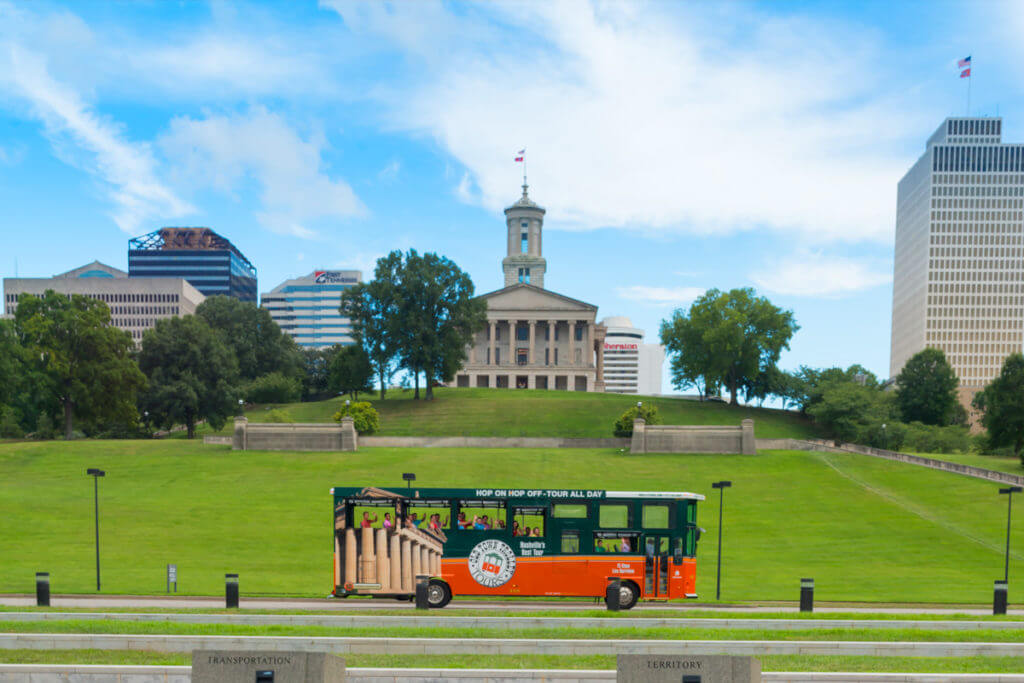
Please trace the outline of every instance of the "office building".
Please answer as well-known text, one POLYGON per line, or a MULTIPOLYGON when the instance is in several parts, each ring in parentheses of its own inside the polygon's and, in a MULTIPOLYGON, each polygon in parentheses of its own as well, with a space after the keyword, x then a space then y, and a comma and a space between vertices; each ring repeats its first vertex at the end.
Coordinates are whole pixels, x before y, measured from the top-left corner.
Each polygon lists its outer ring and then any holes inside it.
POLYGON ((48 289, 67 296, 77 294, 105 302, 110 307, 112 325, 130 333, 136 344, 140 344, 144 332, 155 325, 157 319, 192 314, 206 297, 182 278, 161 277, 157 278, 131 278, 128 273, 95 261, 87 265, 49 278, 4 278, 4 313, 12 317, 17 307, 18 297, 23 294, 43 295, 48 289))
POLYGON ((929 346, 943 350, 960 380, 960 399, 970 413, 970 398, 997 375, 1007 354, 1024 350, 1024 145, 1001 143, 1002 119, 997 117, 947 118, 929 139, 924 154, 898 183, 890 373, 894 378, 912 355, 929 346))
POLYGON ((185 279, 206 296, 225 295, 249 302, 257 303, 257 270, 232 243, 209 228, 195 227, 167 227, 129 241, 128 263, 130 277, 179 277, 185 279))
POLYGON ((662 373, 665 356, 664 347, 658 344, 644 344, 644 330, 634 327, 629 317, 615 316, 602 320, 601 325, 607 329, 604 342, 604 376, 606 392, 648 395, 657 395, 661 393, 662 381, 662 373))
POLYGON ((361 281, 361 271, 355 270, 338 271, 318 270, 303 277, 286 280, 268 293, 261 294, 260 305, 267 310, 283 331, 292 336, 299 346, 307 348, 326 348, 337 344, 346 345, 353 343, 350 321, 339 313, 340 300, 343 291, 361 281))
POLYGON ((487 327, 478 333, 467 351, 467 361, 455 378, 458 387, 480 387, 550 389, 581 391, 604 391, 603 364, 604 327, 596 323, 597 306, 544 289, 546 262, 542 254, 542 233, 545 210, 530 199, 524 182, 522 197, 505 210, 507 238, 506 255, 502 262, 505 288, 480 296, 487 304, 487 327))

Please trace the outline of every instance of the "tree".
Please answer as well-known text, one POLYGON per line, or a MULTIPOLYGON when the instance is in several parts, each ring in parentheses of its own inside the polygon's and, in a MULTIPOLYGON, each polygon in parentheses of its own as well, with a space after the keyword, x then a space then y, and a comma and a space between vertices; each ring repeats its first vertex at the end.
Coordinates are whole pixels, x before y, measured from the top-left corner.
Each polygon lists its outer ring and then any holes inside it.
POLYGON ((811 368, 807 366, 801 366, 799 370, 791 375, 790 400, 792 404, 800 407, 801 412, 807 413, 811 406, 820 401, 825 390, 832 385, 838 383, 851 383, 872 388, 879 388, 878 378, 871 372, 859 364, 854 364, 845 369, 835 367, 823 369, 811 368))
POLYGON ((215 429, 220 429, 233 413, 238 397, 238 371, 236 356, 216 331, 197 315, 158 320, 155 326, 144 334, 138 363, 149 380, 149 389, 143 396, 141 402, 143 409, 149 412, 149 419, 167 430, 177 424, 185 424, 188 438, 194 438, 196 422, 204 419, 215 429))
POLYGON ((633 424, 635 419, 639 418, 644 419, 647 425, 653 425, 660 424, 661 421, 656 407, 648 402, 647 404, 634 405, 625 411, 616 421, 613 430, 614 437, 631 437, 633 433, 633 424))
POLYGON ((356 431, 361 434, 374 434, 379 428, 379 415, 376 409, 368 402, 360 402, 356 401, 351 403, 347 402, 341 406, 337 412, 332 416, 335 421, 339 422, 345 417, 350 415, 353 419, 353 425, 356 431))
POLYGON ((223 334, 223 338, 236 356, 239 377, 244 380, 251 380, 273 372, 278 372, 301 381, 303 373, 303 360, 299 349, 292 338, 284 333, 266 310, 248 302, 244 302, 232 297, 217 295, 208 298, 197 307, 195 315, 203 319, 212 328, 223 334))
POLYGON ((363 347, 359 345, 350 345, 346 346, 336 346, 329 362, 328 375, 328 385, 333 394, 347 394, 354 400, 358 398, 358 393, 372 390, 371 384, 373 375, 373 369, 368 355, 363 347))
POLYGON ((991 445, 996 447, 1009 446, 1024 465, 1024 356, 1020 353, 1012 353, 1005 359, 1000 374, 983 390, 977 393, 973 400, 974 407, 983 412, 982 424, 988 432, 988 439, 991 445))
POLYGON ((833 381, 823 386, 820 399, 808 408, 808 414, 832 436, 843 441, 853 442, 860 440, 875 427, 892 421, 893 409, 891 397, 883 393, 877 388, 864 385, 857 382, 833 381))
POLYGON ((351 320, 354 335, 357 341, 366 351, 379 383, 381 401, 386 398, 387 385, 395 370, 402 336, 399 293, 403 269, 402 254, 396 251, 377 260, 373 281, 366 283, 361 283, 347 289, 342 294, 340 312, 351 320))
POLYGON ((920 422, 924 424, 940 426, 954 424, 962 414, 958 409, 960 405, 957 396, 959 381, 943 351, 935 348, 926 348, 910 358, 896 378, 896 399, 903 422, 920 422))
POLYGON ((63 409, 65 439, 72 439, 75 418, 98 421, 122 422, 137 421, 136 394, 145 387, 145 379, 130 354, 134 346, 129 334, 110 325, 110 310, 105 303, 79 295, 64 296, 48 289, 42 297, 21 294, 15 314, 15 324, 20 344, 33 362, 39 357, 39 370, 45 378, 45 389, 63 409))
POLYGON ((662 321, 661 341, 674 356, 672 363, 673 386, 684 388, 702 383, 705 388, 722 386, 730 392, 730 403, 736 406, 740 390, 755 381, 759 374, 768 372, 775 367, 782 350, 789 348, 789 340, 798 329, 791 311, 782 310, 763 297, 757 297, 754 289, 744 288, 722 292, 716 289, 709 290, 692 304, 688 315, 677 309, 670 321, 662 321))
POLYGON ((330 348, 320 349, 309 348, 301 350, 302 361, 304 369, 304 373, 302 385, 302 400, 307 401, 320 400, 329 396, 328 377, 328 368, 334 349, 330 348))
POLYGON ((302 383, 297 379, 278 372, 273 372, 258 377, 245 385, 242 392, 245 399, 251 402, 264 404, 269 403, 289 403, 299 400, 302 392, 302 383))

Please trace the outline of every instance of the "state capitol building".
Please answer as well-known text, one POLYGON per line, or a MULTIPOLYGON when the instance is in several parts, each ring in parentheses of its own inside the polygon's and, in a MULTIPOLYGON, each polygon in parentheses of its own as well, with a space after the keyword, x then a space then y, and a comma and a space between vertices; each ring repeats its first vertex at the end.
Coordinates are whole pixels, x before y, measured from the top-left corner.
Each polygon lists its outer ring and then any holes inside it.
POLYGON ((507 233, 507 255, 502 261, 505 287, 480 296, 487 302, 487 326, 475 336, 474 342, 467 350, 467 360, 454 380, 457 387, 521 388, 605 392, 604 367, 604 342, 607 329, 597 322, 597 306, 545 289, 546 261, 543 256, 542 235, 545 210, 528 197, 528 186, 524 184, 521 198, 505 210, 507 233))

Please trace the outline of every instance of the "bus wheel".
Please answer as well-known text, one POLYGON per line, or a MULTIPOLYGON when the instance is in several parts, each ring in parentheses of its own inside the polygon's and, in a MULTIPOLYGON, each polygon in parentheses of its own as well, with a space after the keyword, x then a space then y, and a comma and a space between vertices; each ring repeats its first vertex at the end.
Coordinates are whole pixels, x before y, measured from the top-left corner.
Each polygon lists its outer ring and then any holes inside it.
POLYGON ((446 582, 438 579, 431 579, 428 586, 427 597, 430 608, 443 608, 452 600, 452 593, 450 588, 446 582))
POLYGON ((631 581, 621 581, 620 586, 619 605, 621 610, 628 610, 635 606, 639 597, 639 589, 637 585, 631 581))

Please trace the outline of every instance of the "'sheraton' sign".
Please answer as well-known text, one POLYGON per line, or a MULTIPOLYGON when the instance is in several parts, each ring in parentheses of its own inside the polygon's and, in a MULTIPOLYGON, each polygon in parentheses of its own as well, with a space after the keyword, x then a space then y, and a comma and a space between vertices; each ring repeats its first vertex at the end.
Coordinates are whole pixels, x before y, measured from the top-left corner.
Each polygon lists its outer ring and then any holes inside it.
POLYGON ((638 350, 638 344, 632 343, 604 343, 604 350, 638 350))

